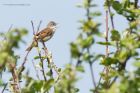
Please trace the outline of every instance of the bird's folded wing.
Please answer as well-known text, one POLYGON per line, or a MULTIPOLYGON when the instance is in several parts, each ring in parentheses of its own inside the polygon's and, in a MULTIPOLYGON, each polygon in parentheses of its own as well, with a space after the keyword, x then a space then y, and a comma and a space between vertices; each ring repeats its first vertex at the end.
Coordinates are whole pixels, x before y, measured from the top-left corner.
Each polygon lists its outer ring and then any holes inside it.
POLYGON ((44 29, 35 35, 38 36, 39 39, 42 39, 48 36, 51 36, 53 34, 51 30, 50 32, 51 29, 48 28, 44 29))

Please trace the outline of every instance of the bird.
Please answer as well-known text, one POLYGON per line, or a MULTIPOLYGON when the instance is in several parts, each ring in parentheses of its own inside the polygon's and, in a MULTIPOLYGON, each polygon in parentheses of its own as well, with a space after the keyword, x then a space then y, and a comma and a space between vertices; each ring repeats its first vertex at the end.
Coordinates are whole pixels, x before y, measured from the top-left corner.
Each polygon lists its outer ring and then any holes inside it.
POLYGON ((40 42, 45 42, 51 39, 53 36, 55 32, 57 27, 57 23, 53 21, 50 21, 47 26, 47 27, 42 30, 34 35, 33 40, 31 44, 26 50, 27 51, 31 51, 33 47, 37 47, 37 44, 38 40, 40 42))

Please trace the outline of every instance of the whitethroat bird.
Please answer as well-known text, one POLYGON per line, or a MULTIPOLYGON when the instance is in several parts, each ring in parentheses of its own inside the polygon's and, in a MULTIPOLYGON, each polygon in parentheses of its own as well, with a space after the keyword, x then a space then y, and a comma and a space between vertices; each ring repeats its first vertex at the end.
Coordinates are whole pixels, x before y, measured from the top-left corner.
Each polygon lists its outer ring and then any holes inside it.
POLYGON ((54 34, 55 33, 57 24, 53 21, 50 21, 45 29, 42 30, 36 34, 34 36, 32 44, 25 50, 28 51, 32 51, 30 50, 34 47, 37 47, 37 43, 38 41, 43 42, 45 42, 52 38, 52 37, 54 34))

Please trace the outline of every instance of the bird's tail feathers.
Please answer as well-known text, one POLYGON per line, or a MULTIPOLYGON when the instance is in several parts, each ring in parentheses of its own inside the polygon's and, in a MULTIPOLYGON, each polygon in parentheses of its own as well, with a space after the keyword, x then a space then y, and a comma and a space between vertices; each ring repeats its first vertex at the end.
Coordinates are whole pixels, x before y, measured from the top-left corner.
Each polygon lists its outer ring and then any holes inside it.
POLYGON ((25 50, 28 51, 32 51, 30 50, 34 47, 30 46, 25 50))
POLYGON ((25 50, 27 51, 31 51, 31 50, 33 47, 33 43, 25 50))

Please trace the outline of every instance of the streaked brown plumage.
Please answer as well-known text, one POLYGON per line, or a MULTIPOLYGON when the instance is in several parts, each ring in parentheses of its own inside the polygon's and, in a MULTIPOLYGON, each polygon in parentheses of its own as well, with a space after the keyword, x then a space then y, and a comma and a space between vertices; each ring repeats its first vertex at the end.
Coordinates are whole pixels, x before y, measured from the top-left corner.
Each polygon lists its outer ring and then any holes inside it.
POLYGON ((34 36, 32 44, 25 50, 27 51, 31 51, 32 48, 37 46, 37 42, 39 41, 43 42, 41 41, 45 42, 52 38, 53 34, 55 33, 56 27, 56 23, 52 21, 50 21, 47 26, 48 27, 42 30, 34 36))

